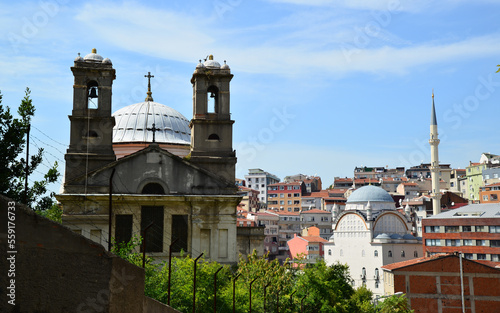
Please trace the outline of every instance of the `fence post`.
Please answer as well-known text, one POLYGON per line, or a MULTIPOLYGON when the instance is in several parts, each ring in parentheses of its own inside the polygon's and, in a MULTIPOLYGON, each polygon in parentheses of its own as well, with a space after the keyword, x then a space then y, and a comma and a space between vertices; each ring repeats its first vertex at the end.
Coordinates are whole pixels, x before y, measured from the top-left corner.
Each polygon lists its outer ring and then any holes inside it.
POLYGON ((265 285, 264 290, 264 313, 266 313, 266 292, 267 288, 270 284, 270 281, 269 283, 265 285))
POLYGON ((193 287, 193 305, 192 312, 195 313, 196 295, 196 274, 197 262, 201 256, 203 256, 204 253, 201 253, 194 261, 194 270, 193 287))
POLYGON ((235 283, 238 278, 241 274, 241 273, 239 274, 233 278, 233 313, 235 313, 236 312, 235 307, 235 283))
POLYGON ((152 225, 153 227, 154 222, 151 222, 143 231, 143 254, 142 263, 142 267, 145 268, 145 263, 146 245, 146 237, 147 231, 152 225))
POLYGON ((177 238, 170 244, 169 249, 169 263, 168 282, 168 290, 167 305, 169 305, 170 307, 171 289, 171 267, 172 249, 173 245, 178 241, 178 238, 177 238))
POLYGON ((253 312, 252 311, 252 284, 259 278, 257 277, 250 282, 249 299, 249 313, 253 312))
POLYGON ((303 302, 304 300, 307 296, 307 294, 305 295, 304 296, 301 300, 301 313, 303 312, 303 302))
POLYGON ((223 267, 221 267, 215 272, 214 277, 214 313, 216 313, 217 304, 217 275, 219 271, 223 269, 223 267))

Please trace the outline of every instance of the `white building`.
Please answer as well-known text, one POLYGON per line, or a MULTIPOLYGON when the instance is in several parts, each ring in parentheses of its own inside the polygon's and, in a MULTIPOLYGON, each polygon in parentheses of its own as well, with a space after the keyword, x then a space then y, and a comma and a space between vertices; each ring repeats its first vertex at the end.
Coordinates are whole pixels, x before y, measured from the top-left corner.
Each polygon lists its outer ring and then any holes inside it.
POLYGON ((249 169, 249 174, 245 176, 246 186, 255 190, 259 191, 259 202, 267 205, 267 187, 271 184, 277 183, 281 180, 278 177, 261 169, 249 169))
POLYGON ((333 234, 329 242, 324 245, 325 252, 324 257, 328 266, 338 262, 348 265, 354 282, 354 286, 366 285, 376 295, 384 295, 383 278, 381 266, 422 256, 422 241, 411 234, 411 224, 408 211, 404 214, 397 211, 393 199, 386 191, 379 187, 369 185, 360 188, 353 192, 347 201, 345 209, 341 211, 337 206, 332 212, 333 226, 333 234))

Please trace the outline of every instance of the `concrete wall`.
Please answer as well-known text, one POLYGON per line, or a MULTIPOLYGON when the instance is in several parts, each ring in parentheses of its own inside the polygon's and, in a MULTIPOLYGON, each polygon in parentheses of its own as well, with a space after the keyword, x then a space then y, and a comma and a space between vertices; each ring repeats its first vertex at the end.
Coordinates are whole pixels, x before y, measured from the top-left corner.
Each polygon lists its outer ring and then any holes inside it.
MULTIPOLYGON (((107 312, 111 313, 128 312, 150 312, 144 309, 144 270, 129 263, 107 252, 104 247, 60 225, 40 216, 20 205, 15 205, 6 198, 0 195, 0 255, 14 256, 16 262, 9 262, 5 256, 0 259, 0 284, 2 291, 0 298, 0 312, 49 312, 53 313, 82 312, 107 312), (15 231, 15 253, 9 253, 13 248, 7 248, 7 218, 14 215, 15 231), (4 288, 12 284, 10 279, 14 279, 15 291, 15 306, 8 303, 7 293, 4 288), (14 269, 15 276, 7 277, 7 268, 14 269), (14 212, 9 216, 7 212, 14 212)), ((165 305, 163 309, 151 312, 171 312, 165 305)))
POLYGON ((263 256, 264 252, 264 242, 265 236, 264 232, 265 228, 264 226, 260 227, 237 227, 237 243, 238 253, 239 253, 245 256, 252 253, 255 249, 258 256, 263 256))

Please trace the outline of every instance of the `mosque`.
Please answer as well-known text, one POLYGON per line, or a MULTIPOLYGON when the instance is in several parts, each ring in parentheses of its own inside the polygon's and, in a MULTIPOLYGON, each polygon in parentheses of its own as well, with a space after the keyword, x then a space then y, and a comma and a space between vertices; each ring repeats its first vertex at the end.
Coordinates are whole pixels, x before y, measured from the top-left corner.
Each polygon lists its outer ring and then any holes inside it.
POLYGON ((110 249, 113 239, 117 242, 127 242, 136 235, 145 238, 142 249, 157 258, 165 258, 171 250, 174 255, 181 255, 182 251, 196 257, 202 253, 206 258, 223 263, 233 263, 237 261, 237 243, 236 208, 241 199, 235 185, 235 172, 236 156, 232 146, 232 126, 234 122, 230 115, 230 82, 233 76, 228 65, 215 61, 212 56, 197 65, 191 79, 193 87, 193 116, 190 121, 174 109, 153 101, 150 83, 152 75, 148 72, 148 89, 144 102, 130 105, 112 113, 112 84, 115 78, 115 71, 109 58, 104 58, 94 49, 86 57, 77 56, 71 69, 74 77, 73 107, 70 117, 70 144, 65 155, 66 165, 63 184, 60 192, 56 197, 63 209, 62 224, 110 249))
POLYGON ((349 265, 350 274, 354 281, 355 288, 365 284, 375 295, 384 295, 384 278, 381 266, 422 256, 422 239, 412 236, 411 213, 408 206, 403 213, 397 210, 393 199, 389 193, 380 187, 369 185, 355 190, 348 199, 344 210, 340 210, 338 206, 334 206, 332 211, 333 229, 333 234, 329 242, 324 244, 324 258, 328 266, 338 262, 349 265))

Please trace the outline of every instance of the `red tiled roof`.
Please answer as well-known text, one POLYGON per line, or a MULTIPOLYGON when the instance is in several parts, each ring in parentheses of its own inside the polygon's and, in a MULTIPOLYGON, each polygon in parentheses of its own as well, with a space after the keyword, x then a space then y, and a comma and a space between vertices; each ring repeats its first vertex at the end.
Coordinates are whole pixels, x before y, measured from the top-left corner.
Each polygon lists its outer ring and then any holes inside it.
POLYGON ((451 255, 452 254, 438 254, 428 257, 422 257, 408 260, 389 264, 382 266, 383 269, 391 270, 398 269, 412 265, 419 263, 428 261, 451 255))
POLYGON ((307 241, 310 242, 328 242, 328 241, 318 236, 302 236, 299 238, 302 238, 307 241))
POLYGON ((406 183, 401 183, 402 185, 407 186, 418 186, 418 184, 413 182, 404 182, 406 183))
POLYGON ((300 181, 298 182, 291 182, 287 183, 283 182, 273 183, 275 184, 269 184, 268 187, 271 186, 277 186, 294 185, 300 185, 303 183, 300 181))
POLYGON ((298 216, 301 214, 292 212, 281 211, 277 211, 273 213, 280 215, 281 215, 285 216, 283 215, 289 215, 298 216))
POLYGON ((320 190, 322 191, 312 192, 307 194, 301 197, 304 198, 321 198, 328 197, 329 195, 328 191, 324 190, 320 190))
POLYGON ((484 186, 485 187, 487 187, 500 186, 500 182, 496 182, 498 183, 489 184, 484 186))
POLYGON ((303 214, 310 213, 312 214, 317 213, 330 214, 330 212, 324 210, 316 209, 311 209, 313 210, 302 211, 301 213, 303 214))

